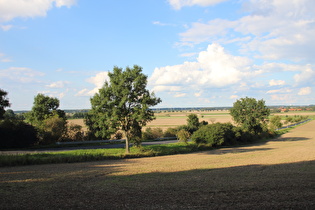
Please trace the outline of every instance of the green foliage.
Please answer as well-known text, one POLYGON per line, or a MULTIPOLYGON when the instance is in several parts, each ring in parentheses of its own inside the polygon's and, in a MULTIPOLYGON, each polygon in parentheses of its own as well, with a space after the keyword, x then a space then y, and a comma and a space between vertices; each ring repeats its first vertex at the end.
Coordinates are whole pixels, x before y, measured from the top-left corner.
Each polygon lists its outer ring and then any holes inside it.
POLYGON ((0 121, 0 148, 21 148, 28 147, 34 145, 38 141, 37 137, 37 133, 36 129, 32 126, 23 122, 24 121, 14 120, 9 120, 5 119, 7 120, 0 121))
POLYGON ((153 128, 150 127, 146 128, 142 135, 142 139, 145 140, 153 140, 158 138, 162 138, 164 136, 163 131, 161 128, 153 128))
POLYGON ((218 146, 224 144, 229 144, 235 141, 235 134, 233 128, 235 127, 230 123, 216 123, 212 124, 203 126, 194 133, 191 137, 192 141, 193 141, 198 144, 203 144, 201 143, 207 144, 213 146, 218 146))
POLYGON ((61 141, 65 134, 67 128, 66 124, 67 124, 65 112, 59 109, 59 99, 50 97, 42 94, 38 94, 34 99, 34 104, 31 111, 25 114, 26 121, 37 128, 38 132, 39 142, 42 144, 48 144, 53 143, 57 141, 61 141))
POLYGON ((190 132, 187 131, 183 129, 177 132, 177 137, 179 140, 179 141, 187 143, 191 135, 190 132))
POLYGON ((197 129, 198 131, 198 129, 200 125, 198 116, 195 114, 190 114, 189 116, 188 114, 187 125, 190 133, 191 133, 195 132, 197 129))
POLYGON ((31 124, 37 127, 42 127, 43 125, 44 120, 45 120, 55 115, 57 115, 61 118, 62 118, 66 119, 65 112, 59 109, 59 100, 56 98, 49 97, 42 94, 38 94, 34 99, 34 101, 33 106, 31 111, 25 114, 26 121, 31 124))
POLYGON ((118 140, 123 138, 123 136, 122 132, 118 131, 117 131, 114 136, 114 139, 118 140))
POLYGON ((167 128, 167 129, 164 133, 164 137, 176 137, 177 131, 175 128, 167 128))
POLYGON ((279 115, 274 115, 276 116, 271 117, 269 124, 269 126, 271 130, 275 130, 282 127, 281 118, 279 115))
POLYGON ((233 118, 234 121, 239 125, 246 131, 256 134, 258 134, 262 132, 264 127, 267 122, 268 117, 270 114, 270 109, 266 107, 265 102, 264 100, 257 100, 253 98, 251 98, 245 97, 247 98, 242 98, 234 103, 232 108, 230 109, 230 113, 233 118))
POLYGON ((0 119, 3 119, 3 116, 5 112, 5 108, 10 106, 9 100, 8 100, 6 96, 7 96, 8 93, 5 91, 1 89, 0 90, 0 119))
POLYGON ((143 126, 154 119, 154 113, 149 107, 154 106, 161 102, 161 98, 156 98, 154 94, 149 92, 146 88, 147 82, 147 76, 143 75, 141 66, 134 65, 132 68, 127 67, 124 72, 122 68, 114 67, 113 72, 108 73, 110 82, 106 81, 104 85, 91 99, 91 104, 92 108, 86 118, 85 122, 89 129, 96 137, 103 138, 107 138, 118 130, 122 130, 124 132, 126 140, 126 152, 129 153, 129 140, 133 135, 131 131, 143 126))
POLYGON ((13 110, 9 109, 7 110, 6 110, 3 116, 4 119, 9 119, 14 120, 12 119, 17 119, 17 117, 14 112, 13 110))

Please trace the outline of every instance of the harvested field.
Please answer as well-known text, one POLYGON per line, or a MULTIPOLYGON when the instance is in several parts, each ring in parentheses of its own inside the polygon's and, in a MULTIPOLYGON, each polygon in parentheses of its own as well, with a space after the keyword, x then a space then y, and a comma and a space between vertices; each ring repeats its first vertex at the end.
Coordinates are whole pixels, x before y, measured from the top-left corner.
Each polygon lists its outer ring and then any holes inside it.
POLYGON ((43 165, 0 168, 0 200, 2 209, 153 209, 291 209, 315 209, 315 134, 314 130, 315 120, 306 124, 296 128, 280 138, 263 143, 241 147, 226 148, 190 154, 136 159, 119 160, 69 164, 43 165))

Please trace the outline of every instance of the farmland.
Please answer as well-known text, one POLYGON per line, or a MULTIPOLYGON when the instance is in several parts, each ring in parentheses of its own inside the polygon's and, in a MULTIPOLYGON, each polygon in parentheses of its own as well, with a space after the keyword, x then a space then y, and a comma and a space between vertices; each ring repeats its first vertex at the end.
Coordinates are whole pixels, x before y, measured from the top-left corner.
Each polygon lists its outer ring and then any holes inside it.
POLYGON ((314 199, 315 193, 314 181, 315 171, 315 135, 314 130, 315 120, 294 129, 278 138, 269 141, 247 146, 225 148, 189 154, 136 159, 112 160, 70 164, 62 164, 9 167, 0 168, 0 201, 3 209, 44 209, 73 208, 96 209, 186 209, 190 208, 199 209, 219 208, 232 209, 258 208, 263 209, 269 208, 296 209, 314 209, 315 205, 314 199))
MULTIPOLYGON (((159 113, 155 114, 156 118, 156 119, 151 122, 148 123, 146 127, 156 127, 161 128, 164 130, 170 127, 177 127, 175 126, 183 125, 187 123, 187 116, 192 113, 197 114, 198 117, 201 122, 203 120, 209 122, 207 123, 212 123, 221 122, 219 123, 233 122, 231 116, 228 111, 213 111, 199 112, 195 111, 193 112, 169 112, 159 113)), ((308 111, 302 112, 300 111, 296 111, 298 112, 277 113, 273 115, 279 115, 283 117, 287 116, 302 115, 307 115, 314 118, 315 116, 315 112, 308 111)), ((76 124, 83 126, 86 129, 83 119, 72 119, 68 121, 71 123, 76 124)))

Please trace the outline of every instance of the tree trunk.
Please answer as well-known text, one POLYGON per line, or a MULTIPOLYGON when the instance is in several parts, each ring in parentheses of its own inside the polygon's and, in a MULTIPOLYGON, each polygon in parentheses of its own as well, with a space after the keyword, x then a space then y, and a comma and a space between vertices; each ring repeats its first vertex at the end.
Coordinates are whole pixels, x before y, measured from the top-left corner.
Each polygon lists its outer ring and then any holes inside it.
POLYGON ((125 145, 126 150, 126 153, 129 154, 130 152, 129 143, 129 139, 127 131, 124 131, 125 135, 126 142, 125 140, 126 146, 125 145))

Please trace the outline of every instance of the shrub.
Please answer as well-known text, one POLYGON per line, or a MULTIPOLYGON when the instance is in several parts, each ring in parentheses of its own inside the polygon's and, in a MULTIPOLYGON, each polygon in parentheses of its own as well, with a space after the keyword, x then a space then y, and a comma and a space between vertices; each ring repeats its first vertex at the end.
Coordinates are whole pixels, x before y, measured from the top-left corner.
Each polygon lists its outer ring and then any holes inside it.
POLYGON ((181 130, 177 132, 177 137, 179 140, 179 141, 187 143, 191 135, 188 131, 184 130, 181 130))
POLYGON ((168 128, 164 133, 164 135, 162 136, 167 137, 176 137, 177 131, 175 128, 168 128))
POLYGON ((152 128, 148 127, 150 128, 146 128, 145 132, 142 133, 142 139, 147 140, 151 140, 163 137, 164 133, 163 135, 163 130, 160 128, 152 128))
POLYGON ((37 133, 36 129, 32 126, 23 122, 24 121, 12 120, 5 120, 0 122, 0 148, 22 148, 31 146, 37 143, 38 142, 37 133))
POLYGON ((68 140, 77 141, 83 141, 84 139, 84 132, 82 130, 82 126, 80 125, 74 124, 70 124, 68 128, 67 129, 66 139, 68 140))
POLYGON ((269 126, 271 130, 275 130, 282 127, 281 118, 279 115, 277 115, 273 116, 270 120, 270 122, 269 126))
POLYGON ((208 144, 212 146, 218 146, 224 144, 230 144, 235 142, 235 134, 233 130, 234 126, 230 123, 216 123, 209 125, 203 126, 192 135, 191 138, 195 143, 199 144, 203 143, 208 144))

